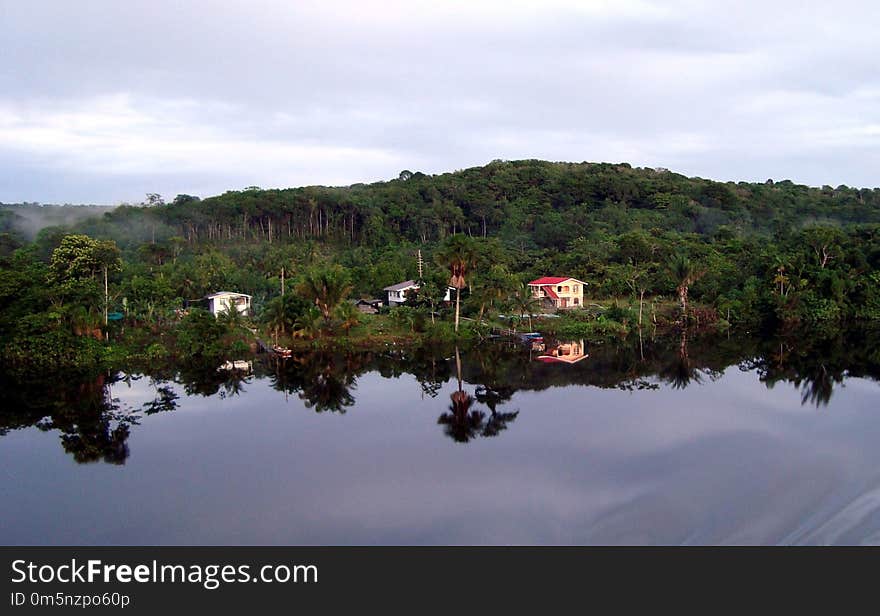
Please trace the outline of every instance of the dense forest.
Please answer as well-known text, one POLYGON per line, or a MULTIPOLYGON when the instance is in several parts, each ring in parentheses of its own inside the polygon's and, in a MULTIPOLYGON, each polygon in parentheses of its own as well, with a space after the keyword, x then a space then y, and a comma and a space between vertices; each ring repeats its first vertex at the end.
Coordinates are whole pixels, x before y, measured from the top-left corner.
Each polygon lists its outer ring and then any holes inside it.
MULTIPOLYGON (((788 181, 723 183, 625 164, 559 163, 532 161, 494 161, 486 166, 437 175, 404 171, 395 179, 371 184, 263 190, 254 186, 205 199, 181 194, 168 202, 153 193, 140 205, 125 205, 66 220, 65 207, 45 208, 32 204, 0 207, 0 333, 6 358, 27 356, 37 338, 60 347, 72 336, 98 341, 108 333, 107 311, 123 316, 117 327, 160 329, 174 323, 186 301, 223 289, 252 294, 256 319, 286 334, 322 318, 325 329, 353 320, 350 313, 334 311, 345 297, 381 297, 382 287, 418 276, 418 251, 424 259, 425 301, 416 301, 407 318, 424 322, 424 315, 412 314, 421 305, 431 315, 438 309, 428 290, 445 288, 455 258, 468 265, 461 310, 472 317, 507 311, 521 314, 534 311, 520 296, 523 282, 544 275, 574 276, 588 283, 587 294, 596 309, 573 320, 605 320, 631 327, 642 304, 683 306, 676 321, 688 325, 688 298, 696 317, 746 329, 880 319, 880 188, 807 187, 788 181), (316 296, 317 287, 338 286, 332 305, 316 296), (41 209, 56 218, 34 235, 41 209), (280 299, 282 269, 290 290, 286 299, 280 299)), ((201 321, 189 339, 201 337, 211 326, 201 321)))

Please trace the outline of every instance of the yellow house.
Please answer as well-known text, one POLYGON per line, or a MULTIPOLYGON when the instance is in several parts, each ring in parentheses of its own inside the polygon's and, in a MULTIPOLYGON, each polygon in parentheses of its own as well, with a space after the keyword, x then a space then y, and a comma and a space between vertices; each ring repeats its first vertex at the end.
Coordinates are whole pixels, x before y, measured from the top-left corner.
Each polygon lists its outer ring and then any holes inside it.
POLYGON ((583 291, 586 283, 573 278, 559 277, 543 277, 527 283, 534 297, 541 300, 542 306, 555 309, 569 309, 583 307, 583 291))

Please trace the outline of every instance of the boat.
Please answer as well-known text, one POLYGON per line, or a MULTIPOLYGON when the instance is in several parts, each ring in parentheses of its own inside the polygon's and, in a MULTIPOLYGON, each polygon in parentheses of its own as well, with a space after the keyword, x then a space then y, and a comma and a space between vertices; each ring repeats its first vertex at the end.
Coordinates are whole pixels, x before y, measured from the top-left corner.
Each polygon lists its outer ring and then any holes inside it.
POLYGON ((282 347, 278 345, 273 345, 272 350, 275 354, 283 358, 288 358, 292 356, 292 350, 288 348, 282 347))

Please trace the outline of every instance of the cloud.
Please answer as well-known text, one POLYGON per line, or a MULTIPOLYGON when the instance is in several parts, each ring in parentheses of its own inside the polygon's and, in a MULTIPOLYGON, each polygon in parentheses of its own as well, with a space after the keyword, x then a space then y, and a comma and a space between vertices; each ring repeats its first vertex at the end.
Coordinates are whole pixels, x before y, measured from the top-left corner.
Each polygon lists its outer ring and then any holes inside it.
POLYGON ((556 160, 620 160, 721 179, 789 178, 812 184, 876 185, 879 77, 874 67, 880 46, 872 27, 880 16, 875 3, 743 2, 728 8, 697 1, 407 2, 204 2, 186 4, 157 2, 7 3, 0 9, 6 52, 0 62, 0 199, 137 200, 144 191, 215 193, 249 184, 270 186, 367 181, 396 176, 402 167, 436 173, 505 158, 538 157, 556 160))

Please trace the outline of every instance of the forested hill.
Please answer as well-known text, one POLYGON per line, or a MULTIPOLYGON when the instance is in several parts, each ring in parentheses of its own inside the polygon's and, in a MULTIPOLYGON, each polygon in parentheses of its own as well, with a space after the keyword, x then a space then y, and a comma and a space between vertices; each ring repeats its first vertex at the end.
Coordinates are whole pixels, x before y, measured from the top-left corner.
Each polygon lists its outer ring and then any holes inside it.
POLYGON ((713 235, 724 227, 736 234, 762 233, 770 235, 815 224, 880 223, 880 188, 851 188, 844 186, 815 188, 784 181, 724 183, 688 177, 668 171, 602 163, 559 163, 531 160, 523 161, 495 161, 488 165, 434 176, 404 171, 393 181, 338 187, 310 187, 264 190, 254 187, 200 200, 187 195, 179 195, 169 204, 146 208, 125 206, 79 228, 91 234, 113 237, 122 246, 178 236, 189 242, 244 239, 283 240, 287 238, 312 238, 373 246, 409 241, 423 243, 436 241, 458 232, 498 238, 520 248, 562 247, 573 239, 599 233, 615 235, 637 229, 713 235))
POLYGON ((3 230, 15 227, 12 219, 0 220, 0 259, 8 284, 6 319, 11 325, 24 315, 52 305, 44 271, 65 235, 75 233, 112 241, 122 250, 122 268, 109 280, 115 295, 111 309, 138 316, 139 322, 165 318, 186 300, 225 288, 251 294, 258 314, 279 293, 282 268, 291 286, 308 270, 340 266, 350 278, 353 296, 380 296, 385 286, 418 276, 417 255, 421 252, 431 284, 444 285, 450 275, 444 255, 452 239, 468 238, 479 257, 469 277, 466 312, 479 313, 486 305, 502 308, 509 291, 538 276, 553 275, 574 276, 588 283, 590 298, 630 302, 643 297, 669 298, 692 285, 691 296, 737 324, 747 325, 772 319, 791 321, 880 319, 880 189, 809 187, 786 181, 725 183, 683 176, 666 170, 636 169, 626 164, 558 163, 531 161, 496 161, 485 166, 432 176, 405 171, 391 181, 342 187, 308 187, 264 191, 255 187, 203 199, 180 194, 169 203, 149 194, 150 205, 126 206, 67 225, 44 228, 32 243, 3 230))

